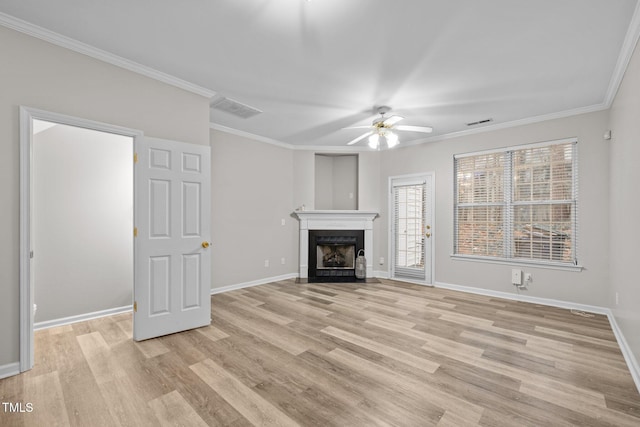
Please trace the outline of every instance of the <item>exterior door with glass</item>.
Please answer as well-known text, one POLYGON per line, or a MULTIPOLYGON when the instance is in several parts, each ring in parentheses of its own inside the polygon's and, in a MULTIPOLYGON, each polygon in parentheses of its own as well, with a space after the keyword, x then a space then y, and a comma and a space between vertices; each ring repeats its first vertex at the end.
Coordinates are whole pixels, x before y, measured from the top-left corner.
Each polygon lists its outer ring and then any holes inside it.
POLYGON ((424 174, 390 178, 390 215, 391 278, 414 280, 432 284, 433 211, 432 207, 433 189, 433 174, 424 174))

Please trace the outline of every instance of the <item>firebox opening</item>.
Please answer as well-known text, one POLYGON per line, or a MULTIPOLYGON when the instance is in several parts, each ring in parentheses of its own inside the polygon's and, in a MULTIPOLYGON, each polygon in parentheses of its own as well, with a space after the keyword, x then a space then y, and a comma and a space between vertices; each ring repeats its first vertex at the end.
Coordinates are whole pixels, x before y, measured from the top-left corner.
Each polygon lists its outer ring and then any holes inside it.
POLYGON ((355 244, 350 245, 330 244, 319 244, 316 246, 317 250, 317 269, 353 269, 355 264, 355 244))
POLYGON ((358 251, 364 248, 364 230, 309 230, 309 263, 308 278, 309 282, 350 282, 360 280, 355 278, 355 262, 358 251))

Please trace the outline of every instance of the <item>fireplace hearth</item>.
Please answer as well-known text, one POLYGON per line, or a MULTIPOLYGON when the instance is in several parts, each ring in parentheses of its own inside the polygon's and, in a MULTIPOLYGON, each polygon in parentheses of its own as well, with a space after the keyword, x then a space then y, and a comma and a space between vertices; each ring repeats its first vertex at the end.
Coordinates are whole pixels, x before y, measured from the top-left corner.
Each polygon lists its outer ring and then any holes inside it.
POLYGON ((357 252, 364 248, 364 230, 309 230, 309 257, 308 282, 346 282, 357 281, 355 274, 355 260, 357 252))

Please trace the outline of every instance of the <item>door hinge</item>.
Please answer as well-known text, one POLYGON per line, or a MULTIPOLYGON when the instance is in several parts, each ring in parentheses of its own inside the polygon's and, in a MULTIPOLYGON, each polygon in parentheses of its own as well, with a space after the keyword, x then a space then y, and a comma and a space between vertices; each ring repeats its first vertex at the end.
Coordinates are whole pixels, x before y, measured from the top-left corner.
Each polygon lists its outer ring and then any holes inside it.
POLYGON ((134 237, 136 237, 138 236, 138 231, 137 227, 134 227, 134 233, 133 231, 134 237))
POLYGON ((34 252, 32 249, 29 254, 31 260, 32 259, 34 258, 34 252))
POLYGON ((136 153, 134 153, 134 164, 137 164, 138 162, 138 154, 136 153))
POLYGON ((137 303, 135 300, 133 306, 133 311, 136 312, 137 312, 137 303))

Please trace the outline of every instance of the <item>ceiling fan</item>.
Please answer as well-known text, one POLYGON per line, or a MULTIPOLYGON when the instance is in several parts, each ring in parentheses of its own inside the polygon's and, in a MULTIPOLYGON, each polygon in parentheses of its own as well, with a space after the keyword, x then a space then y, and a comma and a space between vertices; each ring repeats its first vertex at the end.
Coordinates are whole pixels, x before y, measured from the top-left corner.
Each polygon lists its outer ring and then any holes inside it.
POLYGON ((384 117, 391 109, 387 106, 381 106, 376 109, 380 117, 376 118, 370 126, 357 126, 345 128, 346 129, 370 129, 369 131, 348 142, 347 145, 353 145, 368 137, 369 141, 369 146, 374 149, 379 149, 381 139, 385 140, 388 148, 392 148, 399 143, 398 135, 393 131, 406 131, 428 133, 432 132, 433 128, 419 126, 397 125, 398 122, 405 118, 395 115, 384 117))

